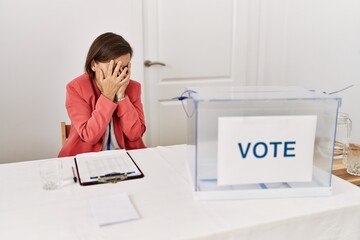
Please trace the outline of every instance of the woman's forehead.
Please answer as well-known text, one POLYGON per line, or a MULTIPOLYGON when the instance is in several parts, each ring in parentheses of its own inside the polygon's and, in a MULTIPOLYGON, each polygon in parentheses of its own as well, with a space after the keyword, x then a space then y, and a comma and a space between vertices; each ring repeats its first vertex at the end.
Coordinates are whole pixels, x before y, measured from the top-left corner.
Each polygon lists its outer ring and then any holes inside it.
POLYGON ((130 54, 126 54, 124 55, 123 55, 115 59, 114 60, 115 66, 120 60, 122 63, 122 65, 128 65, 128 63, 129 63, 131 59, 130 54))
POLYGON ((111 60, 114 60, 114 68, 120 60, 122 63, 122 67, 124 67, 128 65, 131 60, 131 58, 130 54, 127 54, 123 55, 114 59, 108 60, 110 61, 100 62, 101 63, 108 65, 109 65, 111 60))

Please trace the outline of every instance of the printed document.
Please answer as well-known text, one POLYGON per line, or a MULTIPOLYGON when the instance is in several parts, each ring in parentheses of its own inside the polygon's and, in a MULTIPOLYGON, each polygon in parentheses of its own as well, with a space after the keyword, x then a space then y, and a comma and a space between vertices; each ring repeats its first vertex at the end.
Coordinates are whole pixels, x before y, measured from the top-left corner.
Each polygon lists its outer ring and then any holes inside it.
POLYGON ((76 161, 78 172, 79 177, 82 183, 86 183, 97 182, 101 178, 114 175, 124 175, 126 174, 128 178, 140 176, 143 175, 139 169, 131 158, 129 154, 124 150, 108 150, 110 151, 93 152, 80 154, 76 155, 76 161))

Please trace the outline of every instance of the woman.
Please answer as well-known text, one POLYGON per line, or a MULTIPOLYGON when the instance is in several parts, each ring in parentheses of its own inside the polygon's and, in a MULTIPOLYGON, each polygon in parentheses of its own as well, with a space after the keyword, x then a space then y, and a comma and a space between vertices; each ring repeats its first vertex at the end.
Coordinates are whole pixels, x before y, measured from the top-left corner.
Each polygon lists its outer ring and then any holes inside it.
POLYGON ((120 36, 113 33, 104 33, 95 39, 90 48, 87 57, 85 65, 85 73, 71 81, 66 88, 67 92, 66 97, 66 107, 71 123, 71 130, 67 142, 63 147, 59 153, 58 157, 71 156, 86 152, 94 152, 113 149, 132 149, 145 148, 142 137, 146 129, 141 99, 141 85, 137 82, 130 80, 132 49, 128 42, 120 36))

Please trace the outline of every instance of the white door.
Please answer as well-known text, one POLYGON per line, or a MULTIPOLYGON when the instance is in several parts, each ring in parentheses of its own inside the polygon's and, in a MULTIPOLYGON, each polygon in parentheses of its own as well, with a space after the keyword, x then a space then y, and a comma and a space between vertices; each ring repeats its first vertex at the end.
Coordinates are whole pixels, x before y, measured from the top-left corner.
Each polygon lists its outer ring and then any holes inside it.
POLYGON ((186 143, 186 117, 180 101, 171 99, 180 95, 186 87, 203 86, 246 85, 246 74, 247 63, 248 28, 248 1, 222 0, 148 0, 144 2, 144 58, 155 65, 145 67, 144 96, 147 131, 145 139, 148 146, 166 145, 186 143))

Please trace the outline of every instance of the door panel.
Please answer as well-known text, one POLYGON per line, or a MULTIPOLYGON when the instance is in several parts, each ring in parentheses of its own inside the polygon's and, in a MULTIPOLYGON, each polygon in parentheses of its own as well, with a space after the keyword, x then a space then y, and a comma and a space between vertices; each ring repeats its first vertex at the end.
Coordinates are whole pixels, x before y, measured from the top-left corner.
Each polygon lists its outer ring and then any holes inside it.
POLYGON ((148 97, 145 108, 148 128, 147 146, 165 145, 186 143, 186 115, 183 110, 181 103, 171 99, 182 94, 186 87, 203 86, 245 85, 246 74, 247 16, 247 1, 224 0, 184 0, 180 1, 158 0, 144 1, 145 55, 146 60, 163 62, 167 66, 153 66, 145 69, 145 93, 148 97))
POLYGON ((230 78, 230 72, 232 37, 232 1, 227 0, 223 1, 210 1, 206 0, 196 1, 189 0, 181 1, 166 1, 160 1, 159 12, 159 56, 167 63, 167 67, 163 69, 163 74, 161 82, 165 84, 173 80, 202 79, 207 78, 226 77, 230 78))

